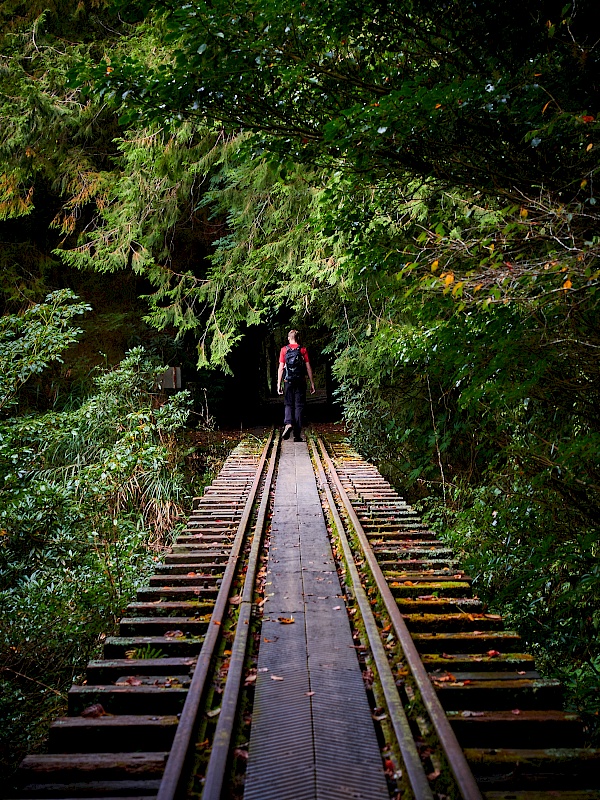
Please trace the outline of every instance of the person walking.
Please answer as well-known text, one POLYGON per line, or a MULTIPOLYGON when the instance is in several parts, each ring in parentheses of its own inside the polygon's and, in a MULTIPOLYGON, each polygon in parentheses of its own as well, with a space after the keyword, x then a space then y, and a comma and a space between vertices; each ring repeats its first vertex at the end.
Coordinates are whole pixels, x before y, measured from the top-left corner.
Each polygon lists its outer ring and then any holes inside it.
POLYGON ((306 375, 309 379, 311 395, 315 393, 315 389, 312 370, 306 348, 300 346, 298 330, 290 330, 288 334, 288 344, 281 348, 279 361, 277 385, 278 394, 283 394, 285 411, 283 439, 288 439, 293 430, 294 436, 294 441, 302 441, 301 434, 304 407, 306 399, 306 375))

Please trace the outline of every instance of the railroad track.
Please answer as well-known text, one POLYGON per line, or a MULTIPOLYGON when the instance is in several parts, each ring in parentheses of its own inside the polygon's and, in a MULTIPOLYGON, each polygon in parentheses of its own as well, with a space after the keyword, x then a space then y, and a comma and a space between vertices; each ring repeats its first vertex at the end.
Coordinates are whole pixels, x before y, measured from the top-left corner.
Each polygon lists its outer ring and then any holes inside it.
MULTIPOLYGON (((563 712, 560 683, 540 677, 516 633, 506 630, 499 615, 487 613, 449 549, 433 535, 376 470, 343 442, 311 439, 310 450, 326 518, 330 521, 338 571, 344 582, 346 603, 380 741, 388 744, 378 769, 386 771, 389 797, 539 800, 543 797, 577 800, 600 798, 600 752, 585 747, 585 730, 577 715, 563 712)), ((155 798, 165 800, 193 795, 208 800, 242 796, 247 747, 240 747, 240 731, 248 739, 253 693, 264 676, 257 675, 256 664, 262 603, 260 562, 267 557, 268 509, 277 467, 279 437, 272 433, 264 443, 248 439, 232 452, 214 483, 197 499, 186 529, 121 620, 119 636, 106 638, 103 659, 89 663, 85 684, 70 689, 68 715, 52 723, 47 754, 26 757, 19 771, 20 798, 155 798)), ((297 800, 292 787, 276 800, 297 800)))
POLYGON ((461 570, 449 548, 421 523, 417 515, 371 465, 366 462, 344 442, 330 444, 330 455, 320 442, 321 453, 329 469, 329 479, 354 540, 353 559, 363 571, 361 581, 369 576, 372 595, 379 602, 389 641, 399 644, 387 663, 396 664, 394 674, 406 700, 414 703, 416 696, 425 713, 424 727, 439 760, 440 779, 448 769, 462 797, 482 795, 491 800, 534 800, 544 797, 585 800, 600 797, 600 750, 585 747, 585 728, 578 715, 562 711, 562 687, 558 681, 541 677, 517 633, 506 629, 500 615, 488 613, 479 599, 473 595, 470 578, 461 570))

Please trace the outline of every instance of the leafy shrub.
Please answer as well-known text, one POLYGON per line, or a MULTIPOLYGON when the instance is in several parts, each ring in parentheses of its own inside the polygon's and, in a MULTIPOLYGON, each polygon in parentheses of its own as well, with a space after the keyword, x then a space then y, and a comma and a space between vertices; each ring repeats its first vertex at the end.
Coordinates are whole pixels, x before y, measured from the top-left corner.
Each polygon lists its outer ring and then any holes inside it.
POLYGON ((190 399, 184 392, 161 404, 156 393, 156 377, 161 368, 140 348, 135 349, 114 369, 103 372, 96 379, 94 393, 71 410, 11 418, 0 423, 0 479, 4 488, 0 512, 0 660, 3 688, 2 713, 7 722, 0 735, 0 748, 10 770, 28 748, 37 745, 47 726, 47 718, 63 706, 66 690, 121 614, 124 605, 150 571, 155 558, 168 541, 186 498, 186 481, 182 469, 186 453, 180 434, 188 415, 190 399))

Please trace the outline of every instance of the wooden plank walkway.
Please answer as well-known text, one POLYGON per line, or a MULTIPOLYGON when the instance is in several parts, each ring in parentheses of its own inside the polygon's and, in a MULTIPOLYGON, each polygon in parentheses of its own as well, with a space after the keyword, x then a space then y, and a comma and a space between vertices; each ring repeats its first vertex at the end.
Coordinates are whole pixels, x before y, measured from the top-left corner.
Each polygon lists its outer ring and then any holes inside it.
POLYGON ((308 449, 306 443, 283 442, 276 485, 266 589, 252 727, 244 800, 359 800, 382 800, 389 797, 376 735, 328 536, 308 449), (292 624, 279 621, 293 619, 292 624))

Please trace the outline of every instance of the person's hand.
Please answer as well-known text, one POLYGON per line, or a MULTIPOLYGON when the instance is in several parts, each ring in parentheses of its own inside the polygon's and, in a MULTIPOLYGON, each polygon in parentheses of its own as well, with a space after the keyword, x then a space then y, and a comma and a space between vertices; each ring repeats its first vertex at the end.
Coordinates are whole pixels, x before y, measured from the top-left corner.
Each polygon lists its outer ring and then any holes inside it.
POLYGON ((283 388, 279 386, 277 389, 278 394, 281 395, 283 394, 283 388))
POLYGON ((311 386, 310 393, 313 394, 316 392, 314 384, 311 384, 311 386))

